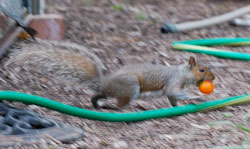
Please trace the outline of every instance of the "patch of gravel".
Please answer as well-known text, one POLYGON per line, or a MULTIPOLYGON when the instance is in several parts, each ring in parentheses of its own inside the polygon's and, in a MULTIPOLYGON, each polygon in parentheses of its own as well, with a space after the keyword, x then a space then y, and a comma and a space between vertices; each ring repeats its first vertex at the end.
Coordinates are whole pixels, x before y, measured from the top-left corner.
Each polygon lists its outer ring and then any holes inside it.
MULTIPOLYGON (((65 39, 92 48, 96 48, 95 52, 101 59, 107 68, 109 73, 126 64, 145 62, 159 63, 167 65, 178 64, 187 60, 189 56, 193 56, 197 57, 199 62, 216 67, 212 70, 216 77, 214 82, 215 86, 215 91, 210 96, 202 96, 207 100, 219 99, 237 95, 249 93, 250 87, 250 63, 245 61, 221 59, 207 55, 176 51, 171 48, 171 43, 175 41, 201 38, 230 37, 249 37, 250 28, 237 27, 233 27, 227 24, 227 23, 184 33, 162 35, 159 30, 162 24, 167 20, 176 23, 206 18, 221 14, 249 4, 248 0, 223 0, 219 1, 213 0, 133 0, 109 0, 105 1, 97 0, 55 0, 51 1, 47 1, 47 13, 60 13, 65 17, 66 29, 65 39), (113 10, 116 5, 123 6, 118 10, 113 10)), ((250 128, 249 121, 246 120, 246 115, 249 114, 250 105, 248 104, 224 108, 207 112, 196 113, 170 118, 165 118, 134 123, 113 123, 88 120, 66 115, 40 107, 23 105, 19 103, 11 103, 14 105, 33 110, 39 113, 83 129, 86 133, 87 137, 68 144, 56 143, 46 140, 32 146, 18 147, 16 148, 113 148, 174 148, 178 149, 187 148, 195 148, 199 149, 212 148, 220 146, 244 146, 249 147, 250 141, 250 134, 232 125, 226 123, 210 125, 212 122, 221 121, 227 121, 250 128)), ((0 75, 0 89, 5 90, 12 90, 35 94, 71 105, 93 110, 90 100, 91 95, 84 92, 84 88, 71 86, 40 74, 30 71, 21 71, 11 76, 2 67, 0 75)), ((122 112, 126 112, 131 111, 131 107, 138 105, 142 105, 150 109, 154 109, 170 107, 170 103, 163 97, 144 100, 138 100, 132 103, 130 107, 123 110, 122 112)), ((245 52, 249 52, 249 47, 219 47, 223 49, 245 52)), ((3 66, 8 57, 7 55, 1 62, 3 66)), ((195 89, 190 92, 197 94, 199 90, 195 89)), ((18 41, 15 46, 18 46, 18 41)))

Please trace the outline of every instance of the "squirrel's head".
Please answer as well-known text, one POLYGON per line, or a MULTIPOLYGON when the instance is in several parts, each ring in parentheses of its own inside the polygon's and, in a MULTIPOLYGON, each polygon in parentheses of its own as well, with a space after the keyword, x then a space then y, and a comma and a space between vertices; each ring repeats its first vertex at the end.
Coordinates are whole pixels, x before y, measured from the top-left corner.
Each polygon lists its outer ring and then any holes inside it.
POLYGON ((191 56, 188 63, 189 63, 189 68, 192 72, 194 76, 194 80, 192 81, 196 81, 194 83, 198 86, 199 86, 201 82, 205 80, 209 81, 213 81, 215 78, 214 74, 210 71, 210 69, 203 65, 200 65, 196 63, 195 58, 191 56))

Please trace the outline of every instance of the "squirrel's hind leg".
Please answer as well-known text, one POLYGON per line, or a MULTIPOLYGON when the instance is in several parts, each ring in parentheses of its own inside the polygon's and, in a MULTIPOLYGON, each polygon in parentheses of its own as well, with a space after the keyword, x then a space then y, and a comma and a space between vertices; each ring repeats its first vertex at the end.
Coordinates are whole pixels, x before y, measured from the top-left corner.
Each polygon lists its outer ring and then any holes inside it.
POLYGON ((140 86, 138 85, 134 85, 136 86, 128 87, 130 86, 126 87, 127 89, 127 90, 124 95, 117 98, 117 105, 119 108, 123 108, 124 106, 129 104, 132 101, 138 98, 140 94, 140 86))
POLYGON ((177 103, 177 99, 170 97, 168 97, 170 104, 174 107, 178 105, 177 103))
POLYGON ((94 108, 99 108, 113 110, 121 110, 119 108, 112 106, 107 105, 102 103, 100 103, 99 99, 103 99, 108 98, 104 95, 98 94, 100 95, 95 95, 95 96, 91 98, 91 101, 94 108))
POLYGON ((193 100, 201 100, 201 97, 197 96, 192 96, 183 91, 178 91, 180 92, 173 92, 170 94, 168 94, 168 98, 172 106, 177 106, 177 100, 187 100, 191 102, 191 104, 193 100))
POLYGON ((94 108, 98 108, 101 106, 98 104, 98 100, 102 98, 108 98, 106 96, 101 94, 96 94, 98 95, 93 96, 91 99, 92 104, 94 108))

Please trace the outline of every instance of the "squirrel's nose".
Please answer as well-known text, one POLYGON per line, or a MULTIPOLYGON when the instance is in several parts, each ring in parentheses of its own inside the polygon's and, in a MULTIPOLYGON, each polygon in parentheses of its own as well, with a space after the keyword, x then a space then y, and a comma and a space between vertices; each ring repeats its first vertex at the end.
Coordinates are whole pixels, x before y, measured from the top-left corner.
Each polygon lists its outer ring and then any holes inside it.
POLYGON ((209 76, 204 79, 205 80, 212 81, 216 78, 215 77, 214 75, 210 76, 209 76))

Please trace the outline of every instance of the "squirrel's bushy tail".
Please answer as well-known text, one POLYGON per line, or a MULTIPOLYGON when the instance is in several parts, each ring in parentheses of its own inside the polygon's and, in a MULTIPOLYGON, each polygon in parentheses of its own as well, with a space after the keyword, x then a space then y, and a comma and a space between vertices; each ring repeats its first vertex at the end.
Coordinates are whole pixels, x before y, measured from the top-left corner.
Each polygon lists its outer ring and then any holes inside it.
POLYGON ((13 49, 10 54, 10 58, 5 65, 6 70, 8 70, 8 67, 20 67, 25 70, 34 71, 50 77, 53 77, 58 80, 63 81, 70 83, 82 85, 86 85, 90 86, 94 90, 98 91, 100 87, 100 80, 102 76, 102 72, 105 68, 101 61, 97 56, 84 46, 68 42, 50 41, 41 40, 37 40, 37 42, 31 43, 22 43, 20 49, 13 49))

